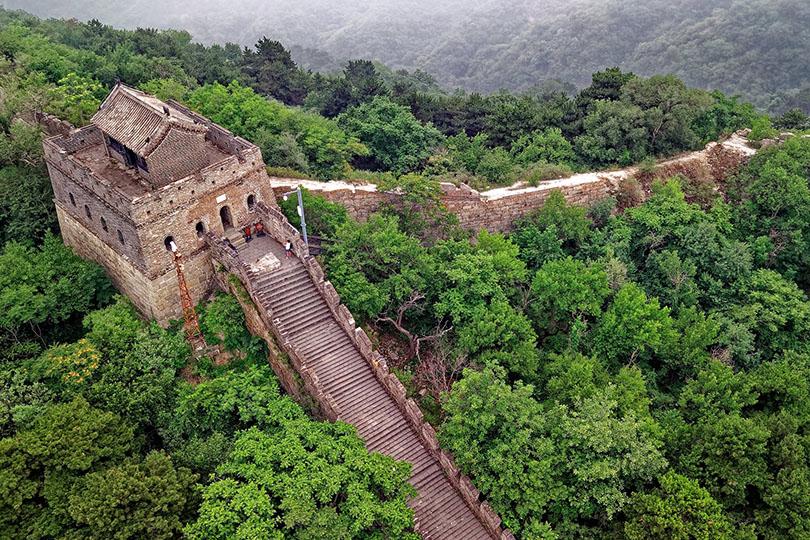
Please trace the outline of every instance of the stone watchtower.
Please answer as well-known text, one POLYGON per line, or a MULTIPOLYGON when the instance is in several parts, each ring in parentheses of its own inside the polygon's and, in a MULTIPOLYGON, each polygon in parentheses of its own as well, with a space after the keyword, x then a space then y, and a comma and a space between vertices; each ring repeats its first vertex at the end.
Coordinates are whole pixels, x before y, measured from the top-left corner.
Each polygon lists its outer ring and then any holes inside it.
POLYGON ((182 316, 177 276, 169 246, 173 240, 182 255, 189 292, 195 304, 211 290, 214 270, 203 234, 209 231, 218 236, 226 235, 236 224, 252 222, 253 206, 260 200, 271 207, 276 204, 260 151, 257 147, 173 101, 166 102, 119 83, 102 104, 89 126, 44 140, 45 157, 54 191, 56 209, 64 241, 81 255, 104 266, 118 289, 129 297, 141 312, 163 324, 182 316))

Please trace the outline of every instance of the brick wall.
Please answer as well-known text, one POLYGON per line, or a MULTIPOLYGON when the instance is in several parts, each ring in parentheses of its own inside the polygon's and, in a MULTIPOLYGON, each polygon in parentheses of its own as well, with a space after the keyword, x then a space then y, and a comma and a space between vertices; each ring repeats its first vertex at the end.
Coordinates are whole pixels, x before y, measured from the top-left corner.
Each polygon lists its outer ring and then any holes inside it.
POLYGON ((40 124, 43 130, 48 136, 61 135, 67 135, 76 128, 72 124, 57 117, 49 114, 38 111, 34 113, 34 121, 40 124))
MULTIPOLYGON (((57 201, 56 208, 61 232, 64 242, 83 258, 93 261, 103 266, 116 287, 120 292, 128 297, 142 314, 165 326, 170 320, 182 318, 182 310, 176 273, 173 265, 162 274, 150 279, 126 257, 114 250, 104 241, 72 216, 61 203, 57 201)), ((206 249, 184 257, 184 272, 190 293, 195 303, 208 296, 215 285, 210 255, 206 249)))
MULTIPOLYGON (((536 187, 516 186, 479 192, 465 185, 442 184, 442 200, 449 210, 457 216, 462 226, 470 230, 509 231, 517 219, 539 208, 554 190, 560 190, 568 201, 574 204, 589 205, 614 193, 622 179, 633 175, 638 171, 633 167, 621 170, 579 174, 566 179, 547 181, 536 187)), ((740 167, 755 151, 747 146, 744 134, 739 133, 720 143, 711 143, 702 150, 660 162, 655 175, 664 177, 680 174, 692 178, 710 177, 717 181, 722 181, 740 167)), ((395 193, 377 191, 376 186, 369 184, 345 182, 322 182, 272 177, 270 182, 277 194, 293 189, 299 185, 330 200, 344 205, 352 216, 363 221, 384 202, 397 198, 395 193)))
POLYGON ((229 208, 234 226, 256 220, 247 204, 247 197, 253 194, 256 200, 275 206, 275 202, 264 168, 260 166, 251 172, 237 178, 230 178, 230 170, 226 176, 230 183, 207 184, 203 181, 199 186, 196 180, 167 187, 161 194, 161 199, 148 206, 154 210, 143 223, 139 224, 138 229, 145 264, 149 275, 155 275, 164 272, 173 265, 171 255, 165 250, 165 238, 172 236, 183 255, 192 254, 199 249, 205 249, 206 244, 198 236, 196 226, 200 221, 205 231, 221 236, 225 233, 220 216, 220 211, 225 205, 229 208), (196 184, 199 191, 193 189, 196 184))
MULTIPOLYGON (((136 226, 122 210, 123 206, 111 204, 88 187, 88 178, 77 174, 67 174, 63 169, 70 163, 62 160, 57 162, 49 160, 47 165, 58 210, 60 204, 62 213, 67 214, 102 241, 120 257, 125 258, 129 263, 143 272, 146 267, 136 226)), ((68 166, 68 171, 74 170, 68 166)))

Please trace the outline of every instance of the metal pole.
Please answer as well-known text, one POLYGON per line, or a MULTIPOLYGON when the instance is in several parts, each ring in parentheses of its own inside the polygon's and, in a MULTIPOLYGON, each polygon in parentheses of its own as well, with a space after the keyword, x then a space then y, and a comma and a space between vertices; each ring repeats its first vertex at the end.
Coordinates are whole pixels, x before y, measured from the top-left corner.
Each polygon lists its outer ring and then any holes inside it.
POLYGON ((301 187, 300 184, 297 188, 298 206, 298 211, 300 218, 303 237, 306 246, 309 248, 307 231, 304 212, 303 200, 302 195, 301 187))

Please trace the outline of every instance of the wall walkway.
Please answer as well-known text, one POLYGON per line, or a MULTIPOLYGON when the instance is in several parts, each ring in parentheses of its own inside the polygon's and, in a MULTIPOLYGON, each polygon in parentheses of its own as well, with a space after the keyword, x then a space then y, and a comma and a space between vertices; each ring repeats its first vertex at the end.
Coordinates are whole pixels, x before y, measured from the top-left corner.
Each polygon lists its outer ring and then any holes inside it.
POLYGON ((469 479, 460 474, 450 455, 440 449, 433 428, 424 420, 416 403, 406 397, 404 388, 396 377, 389 373, 384 359, 372 349, 371 342, 362 329, 355 327, 354 321, 318 264, 308 253, 297 233, 278 210, 259 203, 256 211, 270 235, 237 248, 228 246, 210 234, 207 239, 216 261, 241 279, 266 326, 289 356, 309 392, 329 419, 353 424, 369 449, 412 464, 411 481, 418 493, 409 505, 415 510, 416 530, 426 539, 470 540, 481 539, 513 539, 513 534, 500 528, 500 519, 486 503, 478 500, 479 494, 469 479), (293 242, 295 257, 285 258, 280 245, 288 239, 293 242))

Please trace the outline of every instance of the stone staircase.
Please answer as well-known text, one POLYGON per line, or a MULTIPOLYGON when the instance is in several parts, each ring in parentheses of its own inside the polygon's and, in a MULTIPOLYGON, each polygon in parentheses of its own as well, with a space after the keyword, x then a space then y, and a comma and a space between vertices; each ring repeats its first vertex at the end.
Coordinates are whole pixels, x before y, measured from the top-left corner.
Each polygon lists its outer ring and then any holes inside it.
POLYGON ((322 390, 330 399, 338 419, 354 425, 369 449, 412 464, 411 482, 419 494, 409 505, 414 509, 417 531, 426 539, 469 540, 499 538, 489 531, 449 480, 435 456, 425 446, 390 394, 380 382, 344 328, 339 325, 304 264, 297 258, 286 259, 282 268, 271 271, 246 270, 246 275, 254 298, 271 317, 285 348, 292 348, 308 371, 316 376, 322 390))

